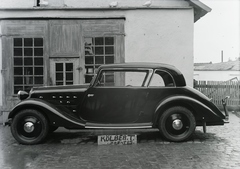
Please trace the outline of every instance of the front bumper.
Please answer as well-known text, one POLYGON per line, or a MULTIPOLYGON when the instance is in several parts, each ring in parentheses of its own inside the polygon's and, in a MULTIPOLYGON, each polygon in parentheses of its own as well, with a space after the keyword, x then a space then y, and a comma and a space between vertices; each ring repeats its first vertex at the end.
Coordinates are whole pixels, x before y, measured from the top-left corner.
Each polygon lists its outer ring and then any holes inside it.
POLYGON ((9 125, 7 126, 11 126, 12 122, 12 118, 8 119, 4 124, 5 126, 9 125))

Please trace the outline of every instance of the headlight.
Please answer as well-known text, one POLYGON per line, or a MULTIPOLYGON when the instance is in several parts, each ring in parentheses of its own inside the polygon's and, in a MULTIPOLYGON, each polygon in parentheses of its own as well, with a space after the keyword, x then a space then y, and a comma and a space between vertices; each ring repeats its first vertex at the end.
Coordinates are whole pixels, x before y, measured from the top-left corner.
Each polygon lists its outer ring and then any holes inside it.
POLYGON ((19 91, 17 95, 20 100, 23 100, 29 97, 29 94, 27 92, 23 91, 19 91))

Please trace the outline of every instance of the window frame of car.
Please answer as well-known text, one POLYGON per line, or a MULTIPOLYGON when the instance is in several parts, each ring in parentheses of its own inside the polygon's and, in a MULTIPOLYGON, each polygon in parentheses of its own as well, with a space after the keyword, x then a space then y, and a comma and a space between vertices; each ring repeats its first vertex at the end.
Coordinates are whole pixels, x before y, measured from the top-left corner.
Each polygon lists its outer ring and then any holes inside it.
MULTIPOLYGON (((172 74, 165 70, 161 69, 155 69, 152 74, 148 84, 147 87, 150 88, 166 88, 171 87, 169 88, 176 87, 176 83, 174 77, 173 78, 172 74), (173 84, 170 86, 168 86, 164 84, 164 86, 150 86, 155 74, 157 74, 162 77, 160 74, 159 74, 155 72, 159 71, 163 72, 167 74, 171 77, 173 84)), ((163 79, 164 81, 164 78, 163 79)))
POLYGON ((98 82, 100 77, 101 77, 103 72, 106 71, 122 71, 131 72, 129 71, 138 72, 146 72, 146 73, 145 77, 143 81, 143 85, 139 86, 133 86, 133 88, 145 88, 147 87, 149 83, 148 83, 151 77, 154 70, 149 68, 103 68, 99 70, 98 69, 97 75, 93 78, 93 82, 91 83, 90 87, 99 88, 130 88, 127 86, 98 86, 98 82))

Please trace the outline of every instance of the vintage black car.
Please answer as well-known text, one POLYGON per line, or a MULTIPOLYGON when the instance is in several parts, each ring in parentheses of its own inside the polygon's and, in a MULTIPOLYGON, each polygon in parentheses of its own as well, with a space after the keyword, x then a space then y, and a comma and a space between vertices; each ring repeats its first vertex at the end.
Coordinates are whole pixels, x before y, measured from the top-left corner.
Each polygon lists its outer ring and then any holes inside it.
POLYGON ((224 115, 205 95, 190 87, 187 87, 184 77, 179 70, 172 66, 165 64, 143 63, 124 63, 118 64, 104 65, 100 66, 97 73, 90 84, 86 85, 57 86, 43 87, 34 87, 29 93, 22 91, 18 91, 18 96, 21 102, 15 106, 8 116, 12 134, 17 141, 22 144, 36 144, 42 142, 50 131, 51 133, 59 127, 64 127, 68 129, 109 129, 158 128, 163 136, 168 140, 176 142, 184 141, 190 138, 195 130, 196 126, 203 126, 205 131, 206 126, 217 125, 222 125, 229 119, 226 110, 224 115))

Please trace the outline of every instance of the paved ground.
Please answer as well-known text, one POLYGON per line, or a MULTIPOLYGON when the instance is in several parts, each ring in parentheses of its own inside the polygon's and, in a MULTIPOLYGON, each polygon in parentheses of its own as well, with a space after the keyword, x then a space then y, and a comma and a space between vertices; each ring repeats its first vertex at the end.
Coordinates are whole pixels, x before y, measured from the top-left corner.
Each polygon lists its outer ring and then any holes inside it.
POLYGON ((230 113, 230 123, 223 126, 208 127, 206 135, 202 132, 202 128, 197 128, 191 141, 180 143, 173 143, 164 141, 156 130, 151 130, 144 131, 137 130, 113 131, 109 130, 104 132, 91 130, 89 131, 80 131, 70 132, 66 130, 60 129, 50 136, 45 143, 39 145, 29 146, 19 145, 11 136, 9 127, 0 126, 0 169, 71 169, 100 168, 107 169, 118 168, 129 169, 133 168, 146 169, 156 168, 171 169, 225 169, 240 169, 240 116, 230 113), (97 135, 104 134, 131 134, 133 133, 138 134, 138 143, 135 145, 97 145, 97 135))

